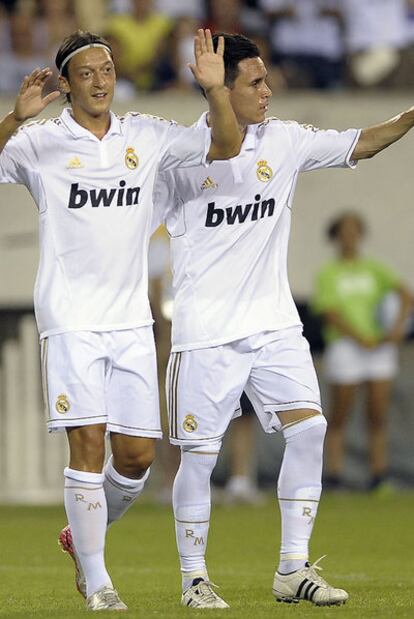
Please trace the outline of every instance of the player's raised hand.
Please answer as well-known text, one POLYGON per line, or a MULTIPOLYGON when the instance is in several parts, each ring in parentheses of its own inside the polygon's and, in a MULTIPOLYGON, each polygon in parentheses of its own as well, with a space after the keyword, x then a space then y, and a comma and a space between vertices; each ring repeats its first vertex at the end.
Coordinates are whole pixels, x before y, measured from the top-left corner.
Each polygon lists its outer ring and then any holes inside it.
POLYGON ((195 64, 189 64, 189 67, 200 86, 207 92, 211 89, 224 86, 224 78, 225 74, 223 57, 224 49, 224 39, 221 35, 218 41, 217 52, 214 51, 212 36, 210 30, 199 29, 194 40, 194 46, 195 64))
POLYGON ((36 116, 49 104, 60 96, 60 91, 54 91, 44 97, 42 95, 45 82, 53 72, 48 68, 41 69, 35 68, 32 73, 24 78, 18 95, 16 99, 14 110, 14 115, 15 119, 21 122, 36 116))

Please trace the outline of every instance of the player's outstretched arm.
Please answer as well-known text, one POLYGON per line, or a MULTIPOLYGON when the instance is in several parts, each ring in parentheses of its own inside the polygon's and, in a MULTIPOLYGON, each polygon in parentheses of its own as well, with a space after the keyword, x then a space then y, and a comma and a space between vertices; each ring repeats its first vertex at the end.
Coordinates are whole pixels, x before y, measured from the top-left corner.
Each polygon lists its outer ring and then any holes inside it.
POLYGON ((357 160, 371 158, 379 152, 400 139, 414 126, 414 107, 378 125, 363 129, 352 155, 352 160, 357 160))
POLYGON ((210 30, 198 29, 194 44, 195 64, 190 64, 189 66, 195 78, 204 91, 209 104, 210 122, 212 133, 212 141, 208 156, 208 160, 221 159, 227 159, 235 156, 239 153, 242 141, 242 134, 238 125, 237 120, 230 102, 229 91, 224 82, 225 78, 224 62, 223 58, 224 50, 224 40, 221 36, 215 53, 210 30))
POLYGON ((42 94, 45 82, 53 72, 48 68, 41 69, 37 68, 28 76, 23 80, 20 90, 15 102, 14 110, 7 115, 0 123, 0 152, 2 151, 7 142, 14 133, 27 119, 35 117, 50 103, 60 96, 60 91, 55 91, 43 97, 42 94))

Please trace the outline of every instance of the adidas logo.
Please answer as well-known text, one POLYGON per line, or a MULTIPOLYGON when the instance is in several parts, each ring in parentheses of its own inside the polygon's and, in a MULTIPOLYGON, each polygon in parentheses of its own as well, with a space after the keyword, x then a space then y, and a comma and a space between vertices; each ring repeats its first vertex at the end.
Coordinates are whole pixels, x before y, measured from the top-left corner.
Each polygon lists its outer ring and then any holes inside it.
POLYGON ((217 183, 209 176, 204 180, 204 181, 201 186, 201 190, 209 189, 213 189, 218 187, 217 183))
POLYGON ((78 156, 75 156, 69 161, 66 167, 68 168, 66 169, 76 169, 83 168, 84 166, 78 156))

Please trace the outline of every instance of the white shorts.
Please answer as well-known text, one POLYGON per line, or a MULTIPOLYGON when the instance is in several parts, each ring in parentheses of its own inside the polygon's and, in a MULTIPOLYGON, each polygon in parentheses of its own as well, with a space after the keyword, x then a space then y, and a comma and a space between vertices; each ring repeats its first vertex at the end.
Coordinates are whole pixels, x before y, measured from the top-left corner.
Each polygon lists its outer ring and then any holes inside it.
POLYGON ((344 337, 333 342, 327 346, 324 356, 324 371, 326 380, 330 383, 337 384, 356 384, 367 381, 384 380, 390 380, 395 376, 398 368, 398 356, 397 347, 391 343, 384 343, 372 349, 366 349, 350 338, 344 337))
POLYGON ((108 431, 134 436, 157 438, 162 438, 160 421, 158 387, 155 348, 152 327, 146 326, 141 328, 104 332, 78 331, 49 336, 41 341, 42 381, 47 414, 48 431, 63 430, 68 427, 105 423, 108 431))
POLYGON ((216 347, 172 353, 169 361, 166 384, 171 443, 181 445, 196 445, 221 440, 232 418, 240 415, 239 400, 244 389, 249 398, 265 432, 270 433, 279 431, 282 427, 277 412, 300 409, 311 409, 321 412, 319 387, 308 344, 302 333, 302 327, 294 327, 284 330, 262 333, 216 347))

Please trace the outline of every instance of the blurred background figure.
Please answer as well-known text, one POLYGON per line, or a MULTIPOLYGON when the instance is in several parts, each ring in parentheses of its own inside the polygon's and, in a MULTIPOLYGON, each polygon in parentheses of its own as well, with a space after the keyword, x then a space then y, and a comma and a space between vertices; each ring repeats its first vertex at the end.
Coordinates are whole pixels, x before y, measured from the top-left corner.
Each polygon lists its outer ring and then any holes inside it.
POLYGON ((273 60, 280 68, 286 80, 288 87, 299 88, 334 89, 343 85, 344 73, 344 49, 342 23, 341 2, 337 0, 259 0, 261 8, 265 11, 271 25, 269 34, 271 42, 273 60))
POLYGON ((411 296, 399 277, 379 261, 361 255, 361 243, 366 231, 364 220, 355 212, 346 212, 337 218, 328 228, 328 237, 335 244, 336 258, 324 266, 318 274, 313 307, 323 317, 326 346, 324 361, 324 376, 330 387, 330 398, 326 444, 326 488, 337 489, 343 486, 345 428, 353 407, 358 387, 364 385, 366 389, 370 479, 367 489, 374 490, 381 487, 387 479, 387 416, 393 379, 398 369, 397 348, 404 338, 411 306, 411 296), (382 305, 390 293, 398 294, 398 302, 391 310, 391 316, 382 305))
POLYGON ((70 0, 38 0, 37 5, 37 9, 34 13, 35 21, 36 45, 47 54, 48 59, 48 63, 52 68, 54 65, 54 60, 58 49, 63 39, 78 29, 80 25, 75 9, 76 4, 70 0))
POLYGON ((112 3, 108 0, 72 0, 72 3, 80 29, 93 32, 103 32, 108 12, 113 10, 112 3))
POLYGON ((158 88, 174 88, 182 90, 194 90, 194 79, 188 65, 193 60, 194 38, 194 33, 201 25, 205 16, 204 2, 197 0, 187 0, 183 2, 179 0, 157 0, 156 5, 159 11, 169 16, 174 24, 165 43, 164 52, 158 68, 158 88))
POLYGON ((224 2, 221 0, 206 0, 207 13, 204 26, 214 32, 225 32, 230 33, 241 32, 245 32, 248 25, 248 17, 253 14, 247 8, 246 3, 241 0, 228 0, 224 2))
POLYGON ((168 438, 169 433, 165 386, 166 373, 171 344, 171 327, 172 305, 169 237, 166 228, 162 225, 153 234, 150 241, 148 261, 149 269, 149 298, 154 321, 154 335, 156 344, 160 403, 161 421, 164 438, 157 442, 157 457, 152 468, 157 472, 155 476, 158 480, 157 489, 155 498, 159 504, 171 505, 172 495, 172 485, 180 462, 180 451, 178 447, 170 444, 168 438))
POLYGON ((399 65, 401 60, 401 54, 407 43, 407 0, 371 0, 367 3, 360 0, 341 0, 342 11, 345 27, 345 34, 350 76, 354 86, 369 87, 380 85, 392 75, 399 65))
POLYGON ((112 41, 117 38, 120 48, 119 69, 124 78, 128 78, 138 90, 147 91, 156 88, 158 79, 157 72, 159 63, 164 53, 166 41, 173 28, 173 20, 167 15, 156 10, 154 0, 130 0, 131 12, 111 15, 105 24, 105 31, 112 41))
POLYGON ((20 89, 20 85, 26 75, 30 74, 35 66, 44 66, 48 64, 48 57, 45 49, 39 50, 36 45, 35 38, 35 30, 33 27, 33 16, 27 12, 14 12, 9 17, 9 48, 2 51, 0 57, 0 94, 11 95, 20 89))
POLYGON ((0 0, 0 55, 5 51, 10 51, 10 25, 9 16, 13 10, 15 4, 15 0, 0 0))
POLYGON ((259 504, 263 498, 258 488, 257 479, 258 475, 257 466, 256 416, 250 400, 243 391, 240 402, 242 415, 238 418, 233 420, 229 428, 227 445, 228 453, 228 478, 224 489, 223 502, 230 504, 259 504))

